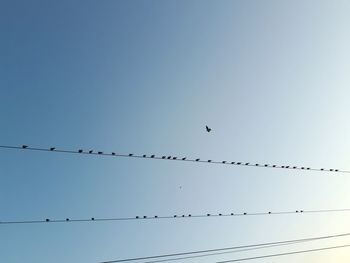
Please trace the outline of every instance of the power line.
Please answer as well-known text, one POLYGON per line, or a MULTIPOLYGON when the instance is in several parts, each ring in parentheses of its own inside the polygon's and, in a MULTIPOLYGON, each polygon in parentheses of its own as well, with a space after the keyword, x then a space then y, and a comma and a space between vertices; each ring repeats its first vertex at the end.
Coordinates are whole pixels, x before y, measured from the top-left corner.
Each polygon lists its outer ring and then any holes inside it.
POLYGON ((217 263, 227 263, 232 262, 245 261, 258 259, 276 257, 289 255, 298 254, 307 253, 319 251, 329 250, 333 249, 337 249, 341 248, 350 247, 350 244, 346 244, 348 245, 343 245, 327 247, 312 249, 307 250, 303 250, 288 252, 276 254, 271 254, 260 256, 243 258, 216 262, 217 263))
POLYGON ((146 263, 154 263, 165 262, 181 260, 189 259, 206 257, 211 256, 215 256, 227 254, 231 254, 236 253, 249 251, 256 250, 264 249, 274 247, 278 247, 283 246, 296 244, 305 242, 309 242, 307 241, 300 241, 298 242, 293 242, 281 244, 268 245, 264 246, 248 248, 222 252, 217 252, 200 255, 196 255, 179 257, 171 258, 167 259, 163 259, 148 261, 143 262, 146 263))
MULTIPOLYGON (((99 262, 102 263, 111 263, 126 262, 142 260, 148 260, 153 259, 166 258, 182 256, 200 254, 214 252, 218 252, 222 251, 233 250, 237 251, 237 249, 242 250, 240 249, 256 248, 279 245, 288 244, 293 244, 299 242, 306 242, 327 239, 336 238, 348 236, 350 235, 350 233, 345 233, 343 234, 315 237, 299 239, 271 242, 254 244, 246 245, 236 246, 221 248, 202 250, 185 252, 166 254, 150 256, 143 257, 139 257, 123 259, 107 261, 99 262)), ((156 262, 163 262, 161 261, 149 261, 153 263, 156 262)), ((168 261, 173 259, 166 259, 163 261, 168 261)))
POLYGON ((350 170, 342 170, 330 168, 313 168, 305 166, 286 165, 266 164, 256 163, 237 161, 225 161, 203 160, 200 158, 191 158, 168 155, 157 156, 154 154, 146 154, 140 155, 131 153, 127 154, 122 154, 114 152, 106 153, 102 151, 88 150, 79 149, 77 150, 69 150, 59 149, 55 147, 45 148, 30 147, 26 145, 18 146, 12 146, 0 145, 0 148, 5 149, 28 150, 34 151, 51 152, 71 154, 76 154, 97 155, 104 156, 121 157, 132 158, 145 159, 164 160, 186 162, 204 163, 211 164, 231 165, 239 166, 254 167, 267 168, 284 169, 295 170, 312 171, 329 172, 346 173, 350 173, 350 170))
POLYGON ((211 214, 213 213, 201 214, 179 214, 163 216, 153 215, 155 216, 150 216, 142 215, 144 216, 126 217, 120 217, 98 218, 94 217, 82 219, 74 219, 70 218, 62 219, 51 219, 47 218, 43 220, 32 220, 10 221, 0 221, 0 225, 21 224, 29 224, 52 223, 61 223, 94 222, 117 221, 143 220, 149 220, 172 219, 176 220, 179 219, 209 218, 226 217, 252 216, 284 215, 297 214, 325 213, 342 212, 350 212, 350 208, 343 209, 335 209, 313 210, 305 210, 283 211, 279 211, 257 212, 223 213, 219 213, 211 214))

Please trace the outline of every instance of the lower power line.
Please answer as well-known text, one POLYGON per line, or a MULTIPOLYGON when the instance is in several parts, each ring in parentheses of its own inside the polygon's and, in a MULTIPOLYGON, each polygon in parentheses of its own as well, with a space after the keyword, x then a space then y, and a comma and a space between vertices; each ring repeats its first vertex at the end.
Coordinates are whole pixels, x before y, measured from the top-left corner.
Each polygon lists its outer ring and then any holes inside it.
MULTIPOLYGON (((237 251, 237 249, 242 250, 242 249, 261 248, 265 248, 269 246, 287 245, 296 243, 301 242, 307 242, 319 240, 329 239, 350 236, 350 233, 342 233, 344 234, 330 235, 326 236, 314 237, 300 239, 288 240, 272 242, 262 243, 246 245, 236 246, 221 248, 202 250, 183 252, 167 254, 139 257, 123 259, 106 261, 100 262, 101 263, 109 263, 128 262, 133 261, 146 260, 175 257, 182 256, 196 255, 205 253, 216 252, 220 252, 224 251, 233 250, 237 251)), ((170 261, 168 259, 160 261, 149 261, 151 262, 155 262, 170 261)), ((171 261, 175 259, 170 259, 171 261)))
POLYGON ((224 261, 219 261, 215 263, 224 263, 235 262, 253 260, 267 258, 283 256, 298 254, 314 252, 328 250, 337 249, 341 248, 350 247, 350 243, 345 245, 333 246, 329 247, 317 248, 315 249, 303 250, 288 252, 276 254, 271 254, 253 257, 249 257, 237 259, 228 260, 224 261))

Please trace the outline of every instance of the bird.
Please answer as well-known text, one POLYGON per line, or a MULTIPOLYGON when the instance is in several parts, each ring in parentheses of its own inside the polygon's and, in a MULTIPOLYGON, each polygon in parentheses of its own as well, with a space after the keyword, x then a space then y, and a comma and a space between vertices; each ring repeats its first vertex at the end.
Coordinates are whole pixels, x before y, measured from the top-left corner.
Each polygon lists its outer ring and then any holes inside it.
POLYGON ((84 151, 81 149, 79 149, 78 152, 81 153, 84 151))
POLYGON ((50 151, 54 151, 55 149, 55 147, 51 147, 50 150, 50 151))
POLYGON ((209 132, 212 130, 212 129, 207 126, 206 127, 206 131, 209 132))
POLYGON ((22 145, 23 150, 24 149, 28 148, 28 146, 26 145, 22 145))

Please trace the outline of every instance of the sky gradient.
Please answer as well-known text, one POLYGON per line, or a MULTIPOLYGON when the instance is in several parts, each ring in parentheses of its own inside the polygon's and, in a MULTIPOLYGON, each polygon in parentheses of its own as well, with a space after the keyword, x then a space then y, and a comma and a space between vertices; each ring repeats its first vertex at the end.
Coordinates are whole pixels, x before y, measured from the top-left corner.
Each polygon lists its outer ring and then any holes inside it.
MULTIPOLYGON (((350 103, 350 1, 330 1, 116 1, 5 1, 0 1, 0 144, 77 149, 94 149, 109 152, 187 156, 211 159, 299 165, 349 169, 350 143, 350 103), (205 133, 205 124, 214 130, 210 133, 205 133)), ((59 218, 119 217, 141 215, 189 214, 310 209, 349 208, 349 175, 171 162, 125 159, 6 150, 0 150, 0 220, 59 218)), ((35 225, 0 225, 0 262, 97 262, 114 259, 291 239, 348 232, 349 213, 326 214, 150 221, 35 225)), ((260 262, 349 262, 349 249, 269 259, 260 262)), ((196 260, 190 262, 213 262, 237 257, 254 256, 256 251, 196 260)), ((343 239, 293 247, 301 249, 350 243, 350 239, 343 239)), ((283 249, 272 249, 264 253, 279 251, 283 249)))

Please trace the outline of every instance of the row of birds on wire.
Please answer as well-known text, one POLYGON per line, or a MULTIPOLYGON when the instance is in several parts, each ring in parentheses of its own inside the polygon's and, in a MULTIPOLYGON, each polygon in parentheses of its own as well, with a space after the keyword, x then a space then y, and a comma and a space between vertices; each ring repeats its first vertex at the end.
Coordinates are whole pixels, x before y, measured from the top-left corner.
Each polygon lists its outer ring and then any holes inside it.
POLYGON ((99 218, 93 217, 86 219, 73 219, 69 218, 63 219, 53 219, 47 218, 43 220, 33 220, 11 221, 0 221, 0 225, 3 224, 19 224, 42 223, 51 222, 51 223, 74 222, 104 221, 127 221, 132 220, 161 219, 194 218, 217 217, 226 217, 249 216, 255 216, 278 215, 303 214, 327 213, 342 212, 350 212, 350 208, 343 209, 339 209, 307 210, 283 211, 254 212, 246 213, 248 212, 238 213, 219 213, 213 214, 209 213, 205 214, 188 214, 157 216, 159 215, 150 216, 142 215, 144 216, 126 217, 119 217, 99 218))
POLYGON ((118 157, 141 158, 163 160, 167 160, 205 163, 218 164, 234 165, 241 166, 258 167, 273 168, 288 169, 295 170, 318 171, 329 172, 350 173, 350 171, 346 170, 342 170, 330 168, 331 169, 321 168, 314 168, 303 166, 287 165, 265 164, 235 161, 215 161, 210 159, 206 160, 203 160, 199 158, 193 158, 181 157, 166 155, 157 156, 154 154, 145 155, 147 154, 139 155, 131 153, 127 154, 121 154, 114 152, 106 153, 102 151, 95 151, 91 149, 87 150, 80 149, 76 150, 69 150, 59 149, 55 147, 43 148, 31 147, 27 145, 17 146, 10 146, 0 145, 0 148, 15 149, 21 149, 39 151, 45 151, 65 153, 75 153, 96 155, 113 156, 118 157))

